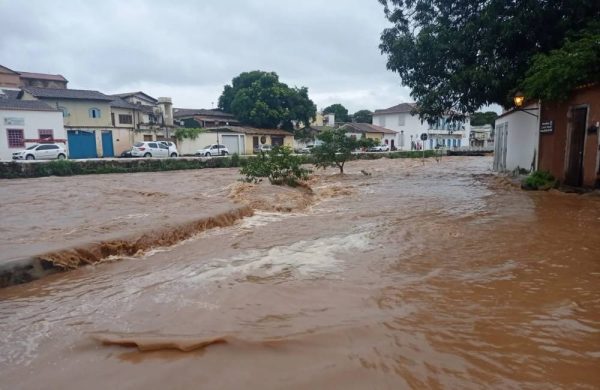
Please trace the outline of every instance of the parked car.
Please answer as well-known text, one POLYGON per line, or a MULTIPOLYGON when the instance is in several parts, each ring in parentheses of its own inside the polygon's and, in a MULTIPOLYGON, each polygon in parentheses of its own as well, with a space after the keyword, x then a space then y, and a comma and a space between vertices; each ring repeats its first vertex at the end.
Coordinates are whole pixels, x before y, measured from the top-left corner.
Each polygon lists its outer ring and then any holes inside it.
POLYGON ((264 144, 254 148, 253 152, 256 154, 263 153, 267 153, 271 151, 272 150, 272 146, 267 144, 264 144))
POLYGON ((198 156, 204 156, 208 157, 213 156, 225 156, 229 154, 229 150, 224 145, 218 144, 210 144, 205 147, 205 148, 197 150, 195 154, 198 156))
POLYGON ((133 146, 131 153, 131 157, 147 157, 145 158, 154 157, 169 157, 169 147, 165 144, 155 141, 149 142, 136 142, 133 146))
POLYGON ((303 154, 310 154, 315 145, 307 145, 304 147, 299 149, 298 152, 298 153, 303 154))
POLYGON ((132 156, 132 148, 129 148, 121 153, 120 156, 122 158, 131 158, 132 156))
POLYGON ((46 143, 44 144, 39 144, 33 145, 29 147, 24 150, 15 152, 12 155, 12 159, 17 160, 31 160, 54 159, 63 159, 67 158, 67 153, 65 148, 63 144, 51 143, 46 143))
POLYGON ((169 156, 175 158, 173 157, 177 157, 179 154, 176 146, 174 142, 168 141, 157 141, 163 144, 168 146, 169 150, 169 156))
POLYGON ((381 145, 375 146, 368 149, 369 152, 384 152, 389 151, 389 149, 388 145, 383 144, 381 145))

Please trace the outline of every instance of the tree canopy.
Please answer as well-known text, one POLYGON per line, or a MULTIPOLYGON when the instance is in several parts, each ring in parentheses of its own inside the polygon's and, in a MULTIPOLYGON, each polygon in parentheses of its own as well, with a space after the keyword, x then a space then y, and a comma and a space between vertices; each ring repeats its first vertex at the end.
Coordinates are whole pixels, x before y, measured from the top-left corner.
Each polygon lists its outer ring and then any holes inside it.
POLYGON ((378 0, 383 4, 386 17, 394 25, 382 32, 380 49, 388 57, 387 68, 399 74, 403 84, 412 90, 411 94, 418 104, 420 116, 425 119, 434 118, 450 112, 461 114, 474 112, 482 106, 496 103, 510 108, 513 95, 523 81, 536 54, 547 53, 559 47, 569 32, 582 30, 592 21, 600 17, 600 2, 593 0, 568 1, 560 0, 530 0, 518 1, 492 0, 378 0))
POLYGON ((314 159, 314 163, 316 167, 325 168, 332 166, 339 168, 343 175, 345 162, 352 156, 352 152, 360 148, 374 146, 378 143, 374 140, 365 138, 357 139, 346 135, 346 132, 342 127, 334 130, 328 130, 324 131, 317 137, 322 143, 312 149, 311 153, 314 159))
POLYGON ((546 100, 561 100, 567 97, 574 88, 583 84, 600 81, 600 21, 579 32, 570 34, 565 40, 563 46, 546 54, 542 53, 536 55, 523 83, 523 88, 526 96, 546 100))
POLYGON ((307 125, 316 114, 316 107, 308 96, 308 90, 305 86, 300 88, 292 87, 279 81, 279 76, 274 72, 253 71, 242 73, 233 79, 231 85, 226 85, 217 105, 224 111, 232 114, 242 123, 252 126, 268 128, 280 127, 290 130, 294 128, 293 121, 302 122, 307 125))
POLYGON ((348 110, 341 104, 337 103, 331 105, 327 107, 323 110, 323 114, 334 114, 335 116, 335 121, 338 122, 349 122, 350 120, 348 113, 348 110))
POLYGON ((471 115, 470 120, 470 124, 474 126, 481 126, 489 124, 493 127, 496 119, 499 115, 495 112, 491 111, 485 112, 476 112, 471 115))
POLYGON ((372 117, 373 113, 369 110, 364 109, 366 110, 360 110, 353 114, 352 117, 353 121, 357 123, 366 123, 371 124, 372 122, 372 117))

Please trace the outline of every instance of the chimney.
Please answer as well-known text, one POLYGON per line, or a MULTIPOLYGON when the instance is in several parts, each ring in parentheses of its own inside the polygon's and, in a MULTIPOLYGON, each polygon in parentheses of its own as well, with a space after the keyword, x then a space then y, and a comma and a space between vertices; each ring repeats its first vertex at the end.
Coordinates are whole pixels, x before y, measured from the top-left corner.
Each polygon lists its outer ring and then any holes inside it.
POLYGON ((164 119, 164 124, 169 127, 173 126, 173 110, 172 99, 169 97, 159 97, 158 99, 158 103, 159 107, 164 119))

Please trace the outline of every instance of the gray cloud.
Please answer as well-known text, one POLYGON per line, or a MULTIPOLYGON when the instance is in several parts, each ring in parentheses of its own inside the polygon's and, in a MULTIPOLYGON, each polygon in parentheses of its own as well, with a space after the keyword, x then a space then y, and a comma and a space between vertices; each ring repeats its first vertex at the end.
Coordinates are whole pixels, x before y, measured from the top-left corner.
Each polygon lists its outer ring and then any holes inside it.
POLYGON ((311 98, 322 108, 338 101, 351 110, 384 108, 410 99, 408 89, 401 87, 399 77, 385 69, 385 59, 378 50, 380 32, 387 26, 381 5, 375 0, 305 0, 301 2, 267 0, 175 1, 86 1, 0 0, 0 13, 4 16, 0 28, 0 51, 3 65, 17 70, 63 74, 70 82, 69 87, 96 89, 109 93, 143 90, 154 96, 171 96, 178 107, 210 107, 212 102, 216 102, 224 85, 240 72, 257 69, 277 72, 282 80, 290 85, 308 87, 311 98))

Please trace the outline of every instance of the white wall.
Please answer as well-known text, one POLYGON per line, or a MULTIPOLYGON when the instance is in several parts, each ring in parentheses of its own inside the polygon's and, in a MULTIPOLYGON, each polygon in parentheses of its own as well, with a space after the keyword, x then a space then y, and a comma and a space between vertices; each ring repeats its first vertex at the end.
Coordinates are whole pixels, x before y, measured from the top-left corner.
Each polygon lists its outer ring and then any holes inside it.
MULTIPOLYGON (((523 168, 531 171, 538 148, 538 119, 534 116, 522 111, 515 111, 497 119, 494 127, 498 130, 506 124, 507 128, 506 159, 506 171, 512 171, 518 168, 523 168)), ((499 136, 499 131, 495 131, 495 145, 497 149, 500 146, 497 141, 499 136)), ((538 107, 536 105, 531 105, 525 108, 529 109, 538 107)), ((497 154, 495 154, 495 161, 501 157, 497 154)), ((537 111, 532 111, 537 114, 537 111)))
MULTIPOLYGON (((180 141, 177 141, 177 147, 180 155, 194 155, 198 149, 202 149, 207 146, 213 144, 217 143, 217 132, 206 132, 200 134, 197 138, 193 140, 189 139, 184 139, 180 141)), ((223 144, 222 143, 222 135, 235 135, 239 133, 219 133, 219 143, 223 144)), ((241 135, 242 137, 241 142, 241 146, 242 154, 244 154, 245 139, 245 135, 241 135)))
MULTIPOLYGON (((32 111, 10 110, 0 110, 0 159, 5 160, 11 160, 13 152, 24 149, 22 148, 9 148, 8 144, 7 129, 20 129, 24 130, 24 139, 39 139, 38 129, 49 129, 53 130, 53 135, 55 139, 65 139, 67 138, 63 123, 62 113, 57 111, 32 111), (6 124, 6 118, 18 118, 24 120, 23 125, 10 125, 6 124)), ((25 148, 36 143, 34 142, 27 142, 25 148)))

